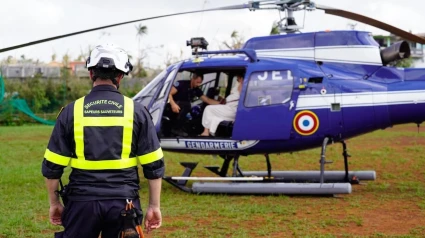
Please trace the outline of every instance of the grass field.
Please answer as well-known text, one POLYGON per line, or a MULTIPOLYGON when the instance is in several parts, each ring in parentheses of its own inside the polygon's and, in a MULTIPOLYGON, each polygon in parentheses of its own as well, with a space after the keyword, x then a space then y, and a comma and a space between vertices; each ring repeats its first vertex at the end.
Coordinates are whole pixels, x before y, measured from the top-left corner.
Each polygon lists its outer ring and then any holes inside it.
MULTIPOLYGON (((425 237, 425 132, 417 133, 416 125, 410 124, 372 133, 347 141, 350 155, 350 170, 376 170, 377 180, 361 185, 354 185, 352 194, 338 196, 338 198, 326 197, 198 195, 183 193, 164 182, 161 203, 163 218, 163 226, 146 237, 425 237)), ((43 178, 41 174, 41 162, 52 128, 47 126, 24 126, 22 127, 0 127, 0 237, 53 237, 53 233, 62 229, 48 223, 48 202, 43 178)), ((320 148, 296 153, 270 156, 274 170, 319 170, 320 148)), ((221 159, 215 159, 210 156, 192 156, 183 154, 165 153, 167 175, 181 175, 183 169, 178 163, 182 161, 200 161, 193 175, 213 175, 202 166, 207 165, 221 165, 221 159)), ((343 170, 341 144, 335 144, 327 148, 327 159, 335 162, 325 167, 329 170, 343 170)), ((241 167, 245 170, 265 170, 266 166, 263 157, 254 156, 241 158, 241 167)), ((146 181, 142 180, 142 190, 143 208, 147 206, 146 181)), ((70 174, 67 168, 66 175, 70 174)))

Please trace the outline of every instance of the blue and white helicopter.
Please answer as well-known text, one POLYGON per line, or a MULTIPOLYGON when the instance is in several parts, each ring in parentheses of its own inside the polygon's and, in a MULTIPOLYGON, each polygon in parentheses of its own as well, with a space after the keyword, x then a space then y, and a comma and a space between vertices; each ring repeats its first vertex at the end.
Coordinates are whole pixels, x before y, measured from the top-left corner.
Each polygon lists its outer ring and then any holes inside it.
POLYGON ((171 65, 157 76, 132 99, 146 106, 150 112, 159 136, 163 150, 186 153, 220 155, 223 159, 223 165, 205 167, 219 177, 189 177, 198 163, 181 163, 186 169, 181 177, 164 177, 166 181, 186 192, 203 193, 276 194, 340 194, 351 193, 351 185, 362 180, 373 180, 377 177, 374 171, 348 171, 348 155, 345 140, 366 133, 404 123, 422 123, 425 119, 425 69, 411 68, 398 68, 387 65, 410 56, 409 44, 405 41, 398 42, 383 50, 368 31, 332 31, 300 33, 293 16, 294 11, 320 9, 326 13, 362 22, 390 32, 408 41, 425 44, 425 39, 376 20, 351 12, 315 4, 307 0, 282 0, 278 1, 251 1, 247 4, 164 15, 110 25, 41 40, 0 50, 1 52, 92 31, 150 19, 207 11, 247 9, 251 10, 276 9, 287 14, 278 24, 282 34, 270 36, 255 37, 248 40, 240 50, 207 51, 207 41, 202 38, 193 38, 186 43, 193 48, 193 57, 171 65), (172 86, 180 80, 187 80, 193 72, 205 75, 201 89, 210 99, 228 95, 235 81, 235 74, 245 74, 235 120, 221 122, 214 137, 198 137, 202 130, 201 120, 205 103, 196 99, 191 102, 192 109, 188 116, 185 126, 188 136, 182 137, 171 134, 169 119, 164 113, 172 86), (268 154, 300 151, 316 147, 322 147, 319 171, 272 171, 268 154), (325 155, 327 144, 338 141, 342 144, 345 171, 325 171, 325 155), (242 171, 238 164, 240 156, 247 156, 260 153, 266 156, 267 171, 242 171), (191 188, 186 186, 189 180, 204 180, 192 184, 191 188), (234 168, 229 174, 230 162, 234 168))

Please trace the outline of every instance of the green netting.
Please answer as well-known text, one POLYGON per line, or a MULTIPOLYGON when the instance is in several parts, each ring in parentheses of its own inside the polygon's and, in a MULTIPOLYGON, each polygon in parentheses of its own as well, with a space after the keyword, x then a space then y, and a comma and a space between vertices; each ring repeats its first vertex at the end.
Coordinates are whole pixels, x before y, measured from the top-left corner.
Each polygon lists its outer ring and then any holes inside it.
POLYGON ((2 103, 5 93, 5 87, 4 82, 1 75, 0 76, 0 104, 2 103))
POLYGON ((12 99, 3 101, 5 94, 5 85, 3 79, 0 74, 0 114, 6 112, 6 110, 15 109, 25 114, 40 123, 48 125, 54 125, 56 121, 49 121, 39 117, 34 114, 24 99, 12 99))

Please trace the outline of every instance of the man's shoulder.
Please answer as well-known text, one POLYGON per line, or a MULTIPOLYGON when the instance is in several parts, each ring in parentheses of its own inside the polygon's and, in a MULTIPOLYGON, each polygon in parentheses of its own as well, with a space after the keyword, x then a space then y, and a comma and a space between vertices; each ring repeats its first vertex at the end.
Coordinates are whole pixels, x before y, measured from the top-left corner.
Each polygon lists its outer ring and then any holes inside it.
POLYGON ((147 115, 151 118, 152 118, 147 107, 140 103, 134 102, 134 106, 135 110, 134 109, 135 114, 140 115, 147 115))
POLYGON ((68 103, 64 108, 63 106, 63 111, 73 111, 74 107, 75 101, 68 103))
POLYGON ((71 116, 73 113, 73 112, 75 101, 74 101, 70 103, 62 107, 61 107, 56 116, 56 120, 57 119, 60 117, 62 117, 62 120, 67 120, 64 118, 68 118, 70 114, 71 116))
POLYGON ((190 80, 178 80, 180 81, 175 81, 173 84, 173 86, 177 88, 186 87, 190 84, 190 80))

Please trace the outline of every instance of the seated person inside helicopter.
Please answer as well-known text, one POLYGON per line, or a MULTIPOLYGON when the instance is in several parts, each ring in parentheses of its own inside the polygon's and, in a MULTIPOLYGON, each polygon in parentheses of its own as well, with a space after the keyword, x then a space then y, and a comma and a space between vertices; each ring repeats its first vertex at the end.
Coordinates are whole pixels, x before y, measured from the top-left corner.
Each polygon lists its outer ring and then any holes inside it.
POLYGON ((210 105, 205 108, 204 113, 202 119, 202 124, 204 127, 204 132, 199 136, 210 136, 210 134, 214 135, 221 121, 234 121, 236 116, 236 112, 238 104, 243 83, 242 82, 244 78, 244 73, 236 73, 237 81, 233 87, 232 86, 231 92, 226 98, 222 100, 221 105, 210 105))
POLYGON ((220 103, 220 102, 209 98, 203 94, 203 91, 199 87, 203 80, 203 75, 201 74, 194 73, 191 78, 191 80, 184 80, 176 81, 172 87, 170 91, 169 98, 169 102, 167 105, 167 114, 172 122, 173 127, 171 130, 172 133, 181 136, 188 136, 187 132, 184 131, 184 124, 186 119, 186 115, 191 112, 191 102, 194 97, 197 97, 205 103, 211 105, 215 105, 220 103))

